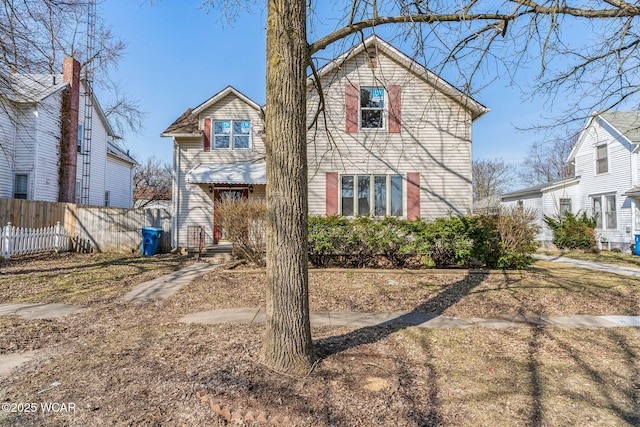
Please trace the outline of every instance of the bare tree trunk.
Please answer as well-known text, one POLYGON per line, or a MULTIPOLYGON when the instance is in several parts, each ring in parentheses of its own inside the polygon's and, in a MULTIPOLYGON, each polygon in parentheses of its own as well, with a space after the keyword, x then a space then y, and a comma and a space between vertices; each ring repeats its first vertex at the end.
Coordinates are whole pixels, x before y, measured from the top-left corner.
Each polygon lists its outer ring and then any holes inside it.
POLYGON ((299 375, 306 374, 312 366, 314 355, 310 329, 308 293, 307 238, 308 209, 307 200, 306 95, 306 69, 308 53, 306 38, 306 4, 304 0, 270 0, 268 4, 267 37, 267 90, 266 119, 267 201, 267 315, 266 334, 262 352, 263 362, 276 371, 299 375))

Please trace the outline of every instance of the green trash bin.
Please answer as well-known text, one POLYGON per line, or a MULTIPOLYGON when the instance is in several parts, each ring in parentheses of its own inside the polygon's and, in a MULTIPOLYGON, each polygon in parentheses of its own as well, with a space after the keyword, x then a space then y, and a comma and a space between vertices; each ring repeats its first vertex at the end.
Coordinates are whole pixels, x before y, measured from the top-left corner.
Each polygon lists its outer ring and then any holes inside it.
POLYGON ((142 227, 142 235, 141 254, 145 256, 149 256, 157 254, 159 250, 160 241, 163 231, 161 228, 149 227, 142 227))

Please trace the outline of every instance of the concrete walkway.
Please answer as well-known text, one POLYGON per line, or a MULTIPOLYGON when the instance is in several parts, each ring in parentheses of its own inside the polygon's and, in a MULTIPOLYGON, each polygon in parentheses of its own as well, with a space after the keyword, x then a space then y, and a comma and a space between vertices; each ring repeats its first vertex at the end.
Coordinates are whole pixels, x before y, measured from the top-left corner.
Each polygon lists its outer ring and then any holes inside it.
POLYGON ((16 315, 25 319, 48 319, 61 317, 74 314, 78 314, 86 310, 84 307, 66 304, 58 304, 54 303, 50 304, 36 303, 14 303, 12 304, 0 304, 0 316, 12 315, 16 315))
MULTIPOLYGON (((458 318, 418 312, 374 313, 350 312, 318 312, 310 314, 312 326, 346 326, 360 328, 366 327, 409 326, 414 326, 422 328, 439 328, 462 329, 476 326, 497 329, 516 327, 554 326, 570 328, 601 328, 624 327, 640 327, 640 316, 602 316, 580 315, 556 317, 544 316, 536 316, 528 317, 517 315, 491 319, 475 318, 458 318)), ((195 313, 182 317, 179 322, 188 323, 213 324, 229 323, 258 324, 265 322, 265 310, 260 308, 240 308, 236 309, 221 309, 195 313)))
POLYGON ((207 272, 220 266, 220 263, 214 263, 200 262, 184 268, 167 275, 139 284, 123 297, 125 301, 140 303, 145 303, 151 301, 163 300, 173 295, 183 287, 207 272))
POLYGON ((533 254, 534 259, 561 263, 571 265, 590 270, 601 271, 632 277, 640 277, 640 268, 627 267, 609 264, 597 263, 589 261, 578 260, 559 256, 554 256, 539 254, 533 254))

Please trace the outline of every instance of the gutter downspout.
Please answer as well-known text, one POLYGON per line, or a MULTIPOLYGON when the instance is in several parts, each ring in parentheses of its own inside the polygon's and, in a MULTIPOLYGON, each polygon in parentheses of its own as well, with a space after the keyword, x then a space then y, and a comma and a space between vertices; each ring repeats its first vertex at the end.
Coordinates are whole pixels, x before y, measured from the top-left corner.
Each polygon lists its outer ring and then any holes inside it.
POLYGON ((178 216, 180 201, 179 181, 180 173, 180 150, 178 144, 174 136, 173 140, 174 142, 174 153, 173 157, 174 167, 173 166, 174 175, 172 183, 172 227, 173 231, 172 242, 173 249, 177 249, 179 240, 178 216))

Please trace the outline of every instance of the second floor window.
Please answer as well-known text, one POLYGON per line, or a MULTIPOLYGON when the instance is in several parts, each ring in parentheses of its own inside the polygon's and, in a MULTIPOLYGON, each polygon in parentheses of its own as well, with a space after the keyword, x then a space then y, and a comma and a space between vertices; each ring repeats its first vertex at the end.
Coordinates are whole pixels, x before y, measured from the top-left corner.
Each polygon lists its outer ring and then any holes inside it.
POLYGON ((604 144, 596 147, 596 173, 599 174, 608 172, 608 157, 607 146, 608 145, 604 144))
POLYGON ((365 87, 360 89, 360 127, 363 129, 367 129, 384 128, 385 96, 385 90, 381 87, 365 87))
POLYGON ((213 149, 250 149, 251 126, 251 122, 244 120, 228 120, 224 121, 213 121, 213 149))

